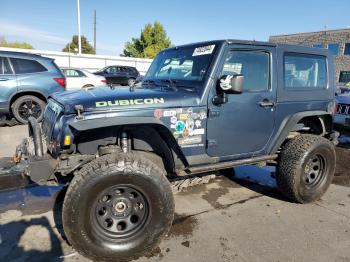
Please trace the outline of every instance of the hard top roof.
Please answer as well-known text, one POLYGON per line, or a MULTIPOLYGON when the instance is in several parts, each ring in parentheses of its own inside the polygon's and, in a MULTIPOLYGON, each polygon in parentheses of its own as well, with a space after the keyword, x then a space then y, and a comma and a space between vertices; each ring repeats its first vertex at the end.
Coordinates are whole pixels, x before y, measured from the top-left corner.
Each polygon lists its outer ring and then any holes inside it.
POLYGON ((203 46, 215 44, 221 45, 225 43, 230 44, 250 45, 259 46, 264 46, 280 48, 296 49, 297 52, 300 52, 302 50, 308 51, 312 51, 313 53, 317 52, 323 54, 327 53, 328 51, 327 49, 321 48, 310 47, 310 46, 297 45, 281 43, 268 42, 251 40, 226 39, 222 39, 224 40, 216 40, 199 42, 182 45, 171 47, 164 50, 168 50, 180 48, 195 46, 203 46))

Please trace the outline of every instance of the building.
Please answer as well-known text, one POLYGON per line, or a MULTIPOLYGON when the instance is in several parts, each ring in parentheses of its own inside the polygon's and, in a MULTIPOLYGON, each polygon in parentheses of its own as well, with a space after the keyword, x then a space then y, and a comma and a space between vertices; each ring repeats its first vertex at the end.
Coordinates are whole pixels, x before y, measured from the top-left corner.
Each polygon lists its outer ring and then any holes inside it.
POLYGON ((311 46, 319 48, 328 48, 334 56, 335 79, 337 86, 346 85, 344 84, 350 83, 350 27, 345 29, 331 30, 327 30, 316 32, 301 33, 293 34, 270 36, 269 41, 279 43, 285 43, 302 45, 311 46))

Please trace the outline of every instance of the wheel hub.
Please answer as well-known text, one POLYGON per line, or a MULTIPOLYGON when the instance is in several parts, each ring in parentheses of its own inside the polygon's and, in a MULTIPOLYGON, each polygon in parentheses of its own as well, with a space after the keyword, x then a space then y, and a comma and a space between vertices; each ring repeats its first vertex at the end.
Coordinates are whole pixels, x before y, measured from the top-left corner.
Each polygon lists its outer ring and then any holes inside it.
POLYGON ((118 203, 114 206, 116 211, 119 213, 123 213, 127 208, 127 205, 122 201, 118 203))
POLYGON ((312 186, 310 187, 317 185, 324 175, 325 171, 325 165, 324 160, 320 155, 316 155, 312 157, 311 157, 306 164, 304 170, 304 181, 307 186, 312 186))
POLYGON ((147 219, 148 213, 148 204, 146 199, 140 191, 130 186, 118 186, 109 188, 103 191, 95 204, 95 220, 100 231, 115 235, 119 237, 122 237, 133 233, 140 229, 147 219))

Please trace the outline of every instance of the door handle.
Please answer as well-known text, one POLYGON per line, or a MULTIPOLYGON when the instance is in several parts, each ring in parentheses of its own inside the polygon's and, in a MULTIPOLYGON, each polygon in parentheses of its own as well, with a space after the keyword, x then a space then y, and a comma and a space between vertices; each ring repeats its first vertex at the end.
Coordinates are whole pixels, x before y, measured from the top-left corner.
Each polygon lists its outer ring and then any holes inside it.
POLYGON ((265 99, 261 101, 257 104, 261 107, 265 107, 265 108, 269 107, 273 107, 275 106, 275 102, 271 101, 267 99, 265 99))
POLYGON ((0 81, 8 81, 10 79, 6 78, 0 78, 0 81))

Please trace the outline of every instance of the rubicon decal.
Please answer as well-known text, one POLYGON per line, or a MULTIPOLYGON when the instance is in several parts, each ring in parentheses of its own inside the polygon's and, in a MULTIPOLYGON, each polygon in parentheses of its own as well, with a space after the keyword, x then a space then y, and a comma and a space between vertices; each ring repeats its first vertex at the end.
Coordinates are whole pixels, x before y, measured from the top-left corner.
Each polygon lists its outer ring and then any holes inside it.
POLYGON ((141 99, 127 99, 119 100, 101 101, 95 102, 96 107, 100 107, 117 106, 139 105, 148 104, 161 104, 165 102, 164 99, 165 98, 147 98, 141 99))

